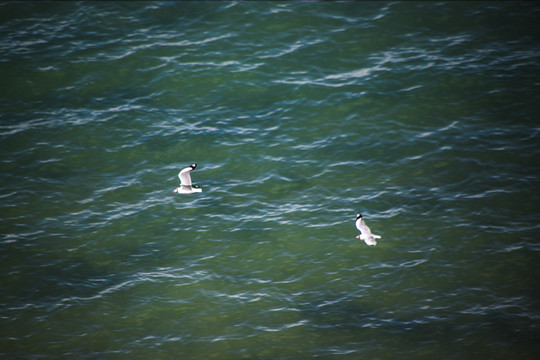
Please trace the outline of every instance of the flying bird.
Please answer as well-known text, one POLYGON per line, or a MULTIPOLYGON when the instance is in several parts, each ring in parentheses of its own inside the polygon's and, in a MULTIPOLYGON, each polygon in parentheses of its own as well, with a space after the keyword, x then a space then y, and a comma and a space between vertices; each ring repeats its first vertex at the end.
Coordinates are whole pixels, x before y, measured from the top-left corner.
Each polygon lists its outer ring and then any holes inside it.
POLYGON ((367 245, 375 246, 377 243, 375 239, 377 239, 381 238, 381 236, 372 234, 371 231, 364 221, 363 222, 362 214, 357 214, 355 225, 360 232, 360 234, 354 238, 364 240, 367 245))
POLYGON ((173 190, 173 193, 184 194, 189 194, 198 192, 202 192, 201 188, 195 185, 192 185, 192 181, 191 179, 190 172, 196 168, 197 164, 193 164, 184 168, 179 172, 178 176, 180 180, 180 187, 173 190))

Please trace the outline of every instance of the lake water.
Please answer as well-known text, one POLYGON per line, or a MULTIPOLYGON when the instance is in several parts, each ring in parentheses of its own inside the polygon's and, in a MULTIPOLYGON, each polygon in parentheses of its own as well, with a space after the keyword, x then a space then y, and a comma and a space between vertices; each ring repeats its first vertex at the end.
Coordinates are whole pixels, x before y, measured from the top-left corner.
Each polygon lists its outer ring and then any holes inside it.
POLYGON ((9 359, 534 359, 540 351, 540 121, 540 6, 533 2, 368 2, 323 3, 303 2, 4 2, 0 4, 0 153, 0 274, 0 356, 9 359), (174 195, 180 168, 197 162, 192 178, 204 191, 193 195, 174 195), (374 233, 383 236, 374 248, 356 239, 355 217, 360 211, 374 233))

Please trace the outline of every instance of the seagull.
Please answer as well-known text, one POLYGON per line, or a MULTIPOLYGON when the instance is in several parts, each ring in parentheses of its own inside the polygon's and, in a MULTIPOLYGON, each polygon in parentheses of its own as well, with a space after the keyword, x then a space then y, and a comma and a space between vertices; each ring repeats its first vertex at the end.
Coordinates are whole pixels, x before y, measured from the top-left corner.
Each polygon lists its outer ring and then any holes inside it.
POLYGON ((357 214, 356 221, 356 226, 360 233, 359 235, 354 238, 359 239, 360 239, 364 240, 367 245, 370 245, 375 246, 377 243, 375 239, 381 238, 381 236, 372 234, 370 229, 369 228, 365 223, 362 218, 362 214, 357 214))
POLYGON ((190 172, 196 168, 197 164, 193 164, 181 170, 178 175, 181 183, 180 187, 173 190, 173 193, 184 194, 189 194, 198 192, 202 192, 202 189, 192 184, 190 172))

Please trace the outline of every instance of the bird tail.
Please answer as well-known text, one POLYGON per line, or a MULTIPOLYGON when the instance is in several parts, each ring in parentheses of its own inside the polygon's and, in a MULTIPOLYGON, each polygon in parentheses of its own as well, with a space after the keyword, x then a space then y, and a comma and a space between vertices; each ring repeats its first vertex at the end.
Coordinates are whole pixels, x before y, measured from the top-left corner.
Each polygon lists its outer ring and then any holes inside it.
POLYGON ((374 238, 379 239, 382 237, 379 235, 373 235, 374 238))

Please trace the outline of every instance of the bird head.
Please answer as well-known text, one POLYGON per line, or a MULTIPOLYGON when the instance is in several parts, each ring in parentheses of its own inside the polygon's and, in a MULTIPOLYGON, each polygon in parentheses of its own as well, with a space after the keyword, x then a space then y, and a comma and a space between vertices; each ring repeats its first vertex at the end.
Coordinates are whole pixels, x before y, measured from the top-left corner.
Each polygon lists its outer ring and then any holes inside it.
POLYGON ((358 213, 356 219, 357 220, 361 218, 362 218, 362 214, 360 213, 358 213))

